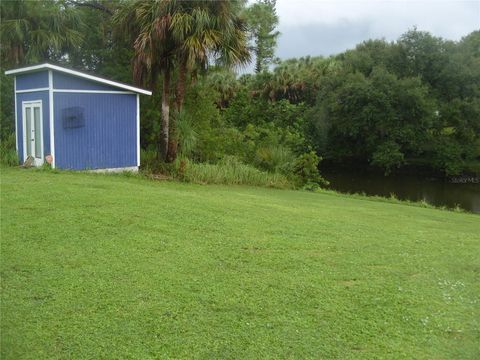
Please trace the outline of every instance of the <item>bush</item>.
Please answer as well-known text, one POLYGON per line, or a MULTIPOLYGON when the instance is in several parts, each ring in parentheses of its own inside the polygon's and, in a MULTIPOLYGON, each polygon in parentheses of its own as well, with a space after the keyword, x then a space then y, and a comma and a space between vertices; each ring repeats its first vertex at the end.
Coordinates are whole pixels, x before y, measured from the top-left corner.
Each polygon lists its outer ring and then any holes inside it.
POLYGON ((159 159, 158 153, 156 150, 148 149, 147 150, 141 149, 140 156, 141 154, 141 168, 142 172, 149 174, 153 173, 156 174, 171 175, 175 173, 175 165, 172 163, 167 163, 159 159))
POLYGON ((300 156, 296 160, 294 166, 294 174, 297 178, 297 185, 304 188, 309 189, 314 187, 313 184, 323 185, 327 186, 329 183, 320 175, 318 167, 321 160, 321 158, 316 155, 315 152, 311 151, 300 156))
POLYGON ((257 149, 255 159, 255 165, 260 168, 267 171, 273 172, 277 172, 285 174, 291 173, 291 166, 295 159, 293 153, 287 148, 283 146, 279 145, 273 145, 271 146, 267 146, 257 149))
POLYGON ((17 166, 19 163, 18 156, 16 150, 16 144, 15 133, 11 133, 11 134, 2 140, 0 144, 0 164, 8 166, 17 166))
POLYGON ((264 172, 253 167, 243 163, 236 158, 231 156, 227 156, 217 164, 197 163, 190 162, 187 160, 182 160, 182 174, 183 180, 190 182, 206 184, 246 185, 262 186, 280 188, 291 188, 292 186, 286 176, 276 173, 272 173, 264 172))
POLYGON ((179 113, 174 111, 174 119, 173 119, 176 123, 177 134, 178 138, 178 155, 181 157, 186 157, 190 155, 194 150, 197 144, 198 140, 198 135, 193 125, 193 121, 191 115, 185 110, 183 110, 179 113))
POLYGON ((455 139, 451 136, 439 136, 434 139, 432 161, 434 168, 443 171, 447 175, 459 175, 465 167, 465 150, 466 146, 455 139))
POLYGON ((158 166, 157 165, 158 159, 158 155, 157 151, 141 149, 140 152, 140 160, 142 170, 146 171, 147 172, 154 172, 158 166))
POLYGON ((404 162, 404 154, 400 150, 400 146, 396 143, 392 141, 387 141, 377 147, 377 150, 373 153, 372 157, 371 164, 383 168, 385 175, 389 174, 393 168, 399 168, 404 162))

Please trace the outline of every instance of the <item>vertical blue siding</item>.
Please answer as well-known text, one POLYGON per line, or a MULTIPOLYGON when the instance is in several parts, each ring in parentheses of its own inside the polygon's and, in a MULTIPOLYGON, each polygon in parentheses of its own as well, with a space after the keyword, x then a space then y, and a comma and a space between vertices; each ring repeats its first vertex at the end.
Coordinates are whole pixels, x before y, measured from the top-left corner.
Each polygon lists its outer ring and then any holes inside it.
POLYGON ((48 91, 40 91, 36 92, 33 92, 16 94, 17 100, 17 130, 18 154, 20 163, 24 162, 23 154, 24 142, 23 136, 24 132, 23 127, 23 116, 22 109, 23 107, 22 102, 29 101, 33 101, 40 100, 42 101, 43 139, 43 148, 45 156, 51 154, 50 147, 50 137, 49 114, 49 100, 48 91))
POLYGON ((89 90, 94 90, 117 91, 123 91, 123 89, 118 88, 106 85, 82 78, 54 71, 53 74, 53 88, 56 89, 89 90))
POLYGON ((16 76, 17 80, 17 90, 23 90, 32 89, 45 88, 49 86, 48 81, 48 73, 47 69, 42 71, 34 72, 33 73, 21 74, 16 76))
POLYGON ((54 93, 54 112, 55 160, 57 168, 70 169, 98 169, 137 166, 136 105, 136 94, 114 94, 54 93), (62 118, 63 110, 72 107, 82 107, 84 116, 84 126, 73 128, 64 128, 64 122, 62 118))

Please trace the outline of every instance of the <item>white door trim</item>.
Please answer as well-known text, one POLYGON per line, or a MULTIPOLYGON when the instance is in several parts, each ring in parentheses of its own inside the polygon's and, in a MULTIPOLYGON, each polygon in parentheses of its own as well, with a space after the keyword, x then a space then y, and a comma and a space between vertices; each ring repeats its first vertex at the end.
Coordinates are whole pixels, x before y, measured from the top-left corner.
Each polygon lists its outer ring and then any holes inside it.
MULTIPOLYGON (((22 101, 22 116, 23 132, 22 130, 23 138, 23 161, 25 161, 27 157, 27 139, 26 128, 27 130, 26 121, 26 108, 29 107, 33 108, 34 105, 40 108, 40 139, 41 158, 35 158, 34 165, 37 166, 41 166, 44 161, 44 147, 43 124, 43 107, 42 100, 34 100, 32 101, 22 101)), ((31 114, 31 119, 34 120, 34 112, 32 109, 31 114)), ((31 146, 31 143, 28 143, 28 146, 31 146)))

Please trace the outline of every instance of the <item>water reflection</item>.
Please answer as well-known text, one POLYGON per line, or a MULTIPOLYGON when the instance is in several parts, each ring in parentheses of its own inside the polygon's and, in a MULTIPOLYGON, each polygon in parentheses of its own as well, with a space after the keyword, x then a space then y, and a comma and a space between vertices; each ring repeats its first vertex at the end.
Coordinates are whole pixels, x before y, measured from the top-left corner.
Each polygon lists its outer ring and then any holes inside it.
POLYGON ((393 193, 398 198, 404 200, 419 201, 424 200, 432 205, 452 207, 458 206, 468 211, 480 213, 480 185, 477 178, 454 178, 447 180, 442 180, 431 178, 424 178, 412 175, 394 175, 386 177, 380 174, 367 173, 355 171, 337 170, 328 170, 322 172, 323 176, 331 183, 330 188, 341 192, 354 193, 359 193, 363 192, 369 195, 376 195, 388 197, 393 193))

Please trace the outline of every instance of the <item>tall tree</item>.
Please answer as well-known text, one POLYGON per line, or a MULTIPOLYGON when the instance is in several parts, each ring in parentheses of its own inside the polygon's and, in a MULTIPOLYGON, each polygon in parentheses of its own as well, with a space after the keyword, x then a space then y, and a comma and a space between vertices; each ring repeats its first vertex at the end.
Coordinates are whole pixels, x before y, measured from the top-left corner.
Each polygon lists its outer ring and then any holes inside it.
POLYGON ((112 16, 121 5, 119 1, 101 0, 68 0, 78 13, 86 27, 90 30, 83 33, 84 41, 81 47, 77 47, 73 51, 69 52, 68 60, 68 65, 78 69, 90 71, 118 81, 128 82, 132 82, 131 60, 133 57, 133 50, 128 42, 123 37, 114 38, 112 20, 112 16))
POLYGON ((176 142, 169 139, 172 132, 170 128, 170 93, 171 81, 177 69, 176 102, 177 111, 181 111, 184 100, 186 79, 189 71, 196 66, 206 66, 210 60, 232 64, 248 61, 248 54, 244 24, 239 15, 239 10, 243 2, 222 0, 216 1, 178 1, 161 0, 157 1, 137 0, 128 3, 114 15, 114 22, 127 34, 133 35, 132 39, 135 53, 134 60, 134 78, 137 83, 148 84, 152 89, 156 86, 160 73, 163 77, 161 153, 165 159, 172 160, 176 157, 176 142))
POLYGON ((250 37, 253 42, 253 52, 255 55, 255 71, 258 73, 267 69, 268 65, 272 63, 275 59, 275 50, 277 43, 277 39, 280 33, 275 30, 279 21, 275 8, 276 0, 260 0, 260 1, 251 5, 246 11, 250 37))
POLYGON ((16 1, 0 1, 0 36, 1 40, 0 49, 0 82, 2 86, 1 94, 0 131, 2 140, 10 135, 14 128, 13 97, 13 79, 4 75, 4 68, 15 67, 47 60, 57 61, 63 58, 75 48, 83 43, 82 31, 83 27, 81 20, 74 8, 63 2, 50 0, 40 1, 31 1, 20 0, 16 1))
MULTIPOLYGON (((176 88, 176 113, 178 117, 182 111, 188 74, 195 68, 206 69, 209 62, 230 66, 246 63, 249 59, 249 54, 247 45, 246 26, 240 14, 244 2, 223 0, 213 1, 181 1, 172 16, 172 29, 176 50, 176 63, 178 67, 178 72, 176 88)), ((175 127, 173 122, 171 130, 167 161, 172 161, 176 158, 177 150, 177 134, 175 134, 175 127)))
POLYGON ((78 46, 82 43, 82 24, 77 12, 70 6, 62 1, 47 0, 43 1, 33 1, 19 0, 17 1, 4 1, 0 2, 1 18, 0 32, 2 41, 1 52, 2 66, 15 66, 47 60, 58 60, 71 49, 78 46))
POLYGON ((170 107, 170 81, 174 67, 175 53, 175 44, 173 40, 171 21, 174 10, 177 5, 176 1, 161 0, 157 1, 140 0, 126 2, 115 14, 113 20, 120 32, 130 38, 133 44, 134 51, 133 68, 133 76, 135 83, 147 86, 153 90, 158 87, 159 76, 162 75, 163 80, 162 91, 162 102, 161 106, 162 122, 161 135, 159 143, 159 153, 165 160, 168 150, 170 107))

